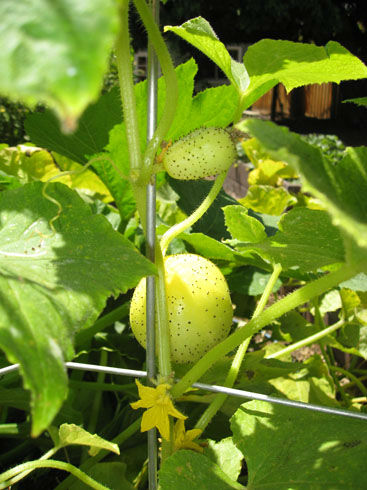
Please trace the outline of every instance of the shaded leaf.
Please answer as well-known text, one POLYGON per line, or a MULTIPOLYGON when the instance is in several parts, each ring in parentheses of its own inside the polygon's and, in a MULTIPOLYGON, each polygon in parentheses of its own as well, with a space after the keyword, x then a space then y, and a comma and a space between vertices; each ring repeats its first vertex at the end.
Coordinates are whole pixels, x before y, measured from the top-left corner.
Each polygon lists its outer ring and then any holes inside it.
MULTIPOLYGON (((92 478, 102 484, 106 487, 111 489, 132 490, 135 488, 126 478, 126 464, 118 462, 104 462, 95 464, 85 472, 92 478)), ((73 490, 87 490, 91 487, 80 480, 77 480, 72 486, 73 490)))
MULTIPOLYGON (((193 227, 193 231, 206 234, 218 240, 229 237, 228 233, 225 227, 223 214, 221 208, 227 205, 233 204, 237 204, 236 200, 229 196, 222 190, 221 190, 216 199, 201 219, 197 221, 193 227)), ((196 209, 207 195, 213 183, 204 180, 200 181, 194 181, 184 182, 176 179, 168 178, 169 184, 179 196, 177 203, 184 212, 189 215, 196 209)))
MULTIPOLYGON (((263 293, 264 290, 272 274, 251 266, 246 266, 235 270, 235 271, 226 277, 228 283, 231 291, 235 291, 250 296, 257 296, 263 293)), ((272 292, 276 292, 281 287, 282 283, 278 278, 275 284, 272 292)))
POLYGON ((210 482, 210 488, 214 490, 233 489, 243 489, 246 488, 231 479, 222 471, 218 465, 205 456, 192 451, 181 450, 176 452, 164 461, 159 472, 159 482, 162 490, 171 490, 174 488, 178 490, 190 490, 194 488, 198 490, 207 490, 208 486, 208 482, 210 482))
POLYGON ((343 243, 338 230, 331 223, 330 217, 325 211, 313 210, 306 208, 294 208, 282 217, 279 223, 279 231, 273 236, 267 238, 261 242, 253 244, 238 243, 236 247, 239 252, 255 251, 264 259, 274 264, 280 263, 284 269, 290 269, 306 272, 315 271, 322 267, 344 261, 344 254, 343 243))
POLYGON ((109 132, 114 126, 122 121, 122 112, 121 101, 118 87, 114 87, 108 93, 102 94, 96 102, 88 106, 79 119, 76 131, 70 134, 65 134, 62 130, 59 122, 52 111, 46 109, 44 112, 37 112, 28 114, 25 121, 25 129, 32 142, 41 147, 58 153, 65 156, 78 163, 83 164, 88 161, 88 156, 98 153, 104 149, 108 142, 109 138, 109 132))
POLYGON ((367 476, 364 470, 367 445, 367 427, 365 421, 277 405, 262 402, 252 401, 242 405, 231 419, 231 426, 235 443, 245 456, 249 474, 248 488, 259 489, 264 487, 301 489, 312 488, 316 490, 342 488, 349 489, 364 488, 367 484, 367 476))

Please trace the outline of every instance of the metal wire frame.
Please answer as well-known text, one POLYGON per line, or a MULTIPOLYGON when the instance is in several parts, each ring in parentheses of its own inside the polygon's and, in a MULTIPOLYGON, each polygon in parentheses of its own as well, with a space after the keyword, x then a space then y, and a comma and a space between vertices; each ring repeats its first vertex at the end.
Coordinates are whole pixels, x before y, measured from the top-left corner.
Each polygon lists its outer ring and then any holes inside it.
MULTIPOLYGON (((263 401, 295 408, 305 409, 317 412, 324 413, 358 419, 367 421, 367 414, 331 407, 323 406, 270 396, 254 392, 230 388, 218 385, 205 384, 201 383, 194 383, 192 387, 208 391, 247 399, 263 401)), ((122 376, 137 377, 147 377, 147 371, 126 369, 72 362, 68 362, 64 364, 67 368, 81 370, 97 372, 122 376)), ((18 369, 20 364, 14 364, 0 369, 0 376, 7 374, 18 369)))

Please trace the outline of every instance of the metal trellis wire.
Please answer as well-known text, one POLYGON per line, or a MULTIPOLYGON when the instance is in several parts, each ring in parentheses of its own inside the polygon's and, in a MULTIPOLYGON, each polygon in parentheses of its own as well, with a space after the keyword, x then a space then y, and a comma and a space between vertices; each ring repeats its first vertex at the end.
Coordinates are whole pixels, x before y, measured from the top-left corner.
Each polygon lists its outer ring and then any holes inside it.
MULTIPOLYGON (((230 388, 218 385, 205 384, 201 383, 194 383, 192 387, 212 392, 225 394, 230 396, 234 396, 247 399, 263 401, 276 404, 283 405, 295 408, 305 409, 321 413, 324 413, 358 419, 367 421, 367 414, 338 408, 330 407, 290 400, 248 391, 230 388)), ((68 369, 86 370, 84 371, 102 372, 108 374, 133 377, 147 377, 147 371, 126 369, 95 365, 72 362, 68 362, 64 364, 68 369)), ((5 375, 19 368, 19 364, 15 364, 0 369, 0 376, 5 375)))

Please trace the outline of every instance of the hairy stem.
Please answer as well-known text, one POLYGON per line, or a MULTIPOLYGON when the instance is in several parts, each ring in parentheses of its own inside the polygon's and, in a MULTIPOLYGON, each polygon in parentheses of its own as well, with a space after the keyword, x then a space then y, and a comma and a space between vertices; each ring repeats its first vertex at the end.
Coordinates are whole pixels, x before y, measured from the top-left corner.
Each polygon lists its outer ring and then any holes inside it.
POLYGON ((159 61, 163 73, 166 86, 166 94, 165 103, 162 115, 155 132, 148 144, 144 156, 144 180, 149 180, 151 175, 153 163, 161 142, 166 135, 174 119, 176 112, 178 97, 178 86, 177 79, 171 57, 158 27, 155 22, 150 8, 144 0, 134 0, 135 6, 147 30, 150 42, 153 46, 159 61))
POLYGON ((183 232, 188 228, 194 225, 203 215, 214 201, 218 194, 221 189, 227 175, 227 171, 226 171, 218 175, 212 187, 207 196, 193 213, 184 220, 171 227, 162 237, 160 243, 163 255, 165 254, 169 245, 173 239, 183 232))
POLYGON ((94 489, 99 490, 109 490, 107 487, 99 483, 90 477, 78 468, 68 463, 60 461, 53 460, 49 460, 45 461, 38 460, 21 464, 7 471, 0 475, 0 490, 8 487, 7 481, 20 473, 28 472, 38 468, 53 468, 66 471, 70 473, 76 477, 88 486, 94 489))
POLYGON ((271 354, 266 357, 268 359, 272 358, 274 359, 279 358, 287 354, 289 354, 301 348, 306 346, 320 341, 324 337, 332 333, 340 328, 345 324, 343 319, 313 335, 294 343, 279 351, 275 352, 271 354))

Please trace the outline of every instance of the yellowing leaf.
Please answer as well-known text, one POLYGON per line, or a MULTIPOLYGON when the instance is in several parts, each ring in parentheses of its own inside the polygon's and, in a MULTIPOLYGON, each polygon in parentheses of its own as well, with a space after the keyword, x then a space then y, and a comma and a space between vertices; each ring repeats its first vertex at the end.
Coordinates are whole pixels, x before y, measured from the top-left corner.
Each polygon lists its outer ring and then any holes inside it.
POLYGON ((120 451, 118 445, 114 443, 108 441, 102 438, 96 434, 91 434, 82 428, 74 424, 62 424, 59 429, 59 437, 61 446, 72 445, 82 445, 91 447, 89 454, 93 456, 93 455, 97 454, 100 449, 105 449, 113 452, 119 455, 120 451))

